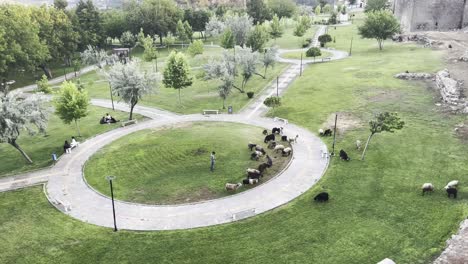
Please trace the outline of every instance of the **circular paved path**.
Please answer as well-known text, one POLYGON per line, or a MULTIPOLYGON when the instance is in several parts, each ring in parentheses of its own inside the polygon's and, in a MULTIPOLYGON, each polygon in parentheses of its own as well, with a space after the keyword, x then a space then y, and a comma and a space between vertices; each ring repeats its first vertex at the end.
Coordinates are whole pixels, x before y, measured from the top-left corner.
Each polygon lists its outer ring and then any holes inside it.
MULTIPOLYGON (((320 150, 326 148, 322 141, 307 130, 288 123, 283 131, 288 135, 299 134, 299 140, 294 146, 292 161, 289 167, 279 175, 269 181, 250 190, 224 198, 190 204, 154 206, 117 201, 116 205, 117 224, 119 228, 131 230, 169 230, 194 228, 215 225, 230 222, 262 213, 287 203, 312 187, 322 175, 328 166, 328 159, 322 159, 320 150)), ((94 153, 104 146, 121 137, 139 130, 177 124, 182 122, 209 121, 236 122, 268 128, 281 125, 271 119, 264 118, 246 119, 244 115, 217 115, 213 116, 191 115, 178 116, 169 115, 156 111, 151 115, 154 119, 131 126, 117 129, 88 140, 82 144, 70 155, 65 155, 53 169, 54 177, 50 177, 46 187, 46 192, 49 199, 54 205, 65 213, 77 219, 97 225, 109 227, 113 227, 111 202, 109 198, 101 195, 90 188, 83 179, 83 165, 94 153)), ((136 112, 143 113, 152 112, 149 108, 139 108, 136 112)), ((106 172, 103 172, 103 181, 105 181, 106 172)), ((118 175, 114 185, 118 184, 118 175)))

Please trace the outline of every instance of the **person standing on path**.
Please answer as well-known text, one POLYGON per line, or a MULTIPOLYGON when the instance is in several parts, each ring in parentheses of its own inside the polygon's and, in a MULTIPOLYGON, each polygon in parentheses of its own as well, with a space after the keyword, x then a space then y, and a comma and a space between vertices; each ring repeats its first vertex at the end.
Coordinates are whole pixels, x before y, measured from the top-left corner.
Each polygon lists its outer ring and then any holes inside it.
POLYGON ((210 171, 213 172, 214 170, 215 160, 216 160, 215 156, 215 152, 213 151, 210 156, 210 171))

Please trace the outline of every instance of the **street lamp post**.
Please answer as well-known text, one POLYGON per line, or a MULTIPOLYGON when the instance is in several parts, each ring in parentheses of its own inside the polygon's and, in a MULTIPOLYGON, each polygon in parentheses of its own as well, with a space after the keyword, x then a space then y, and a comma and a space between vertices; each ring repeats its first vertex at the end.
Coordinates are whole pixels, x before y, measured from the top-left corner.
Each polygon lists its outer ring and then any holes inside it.
POLYGON ((302 76, 302 63, 303 55, 301 51, 301 53, 300 68, 300 76, 302 76))
POLYGON ((335 154, 335 150, 336 136, 336 132, 337 120, 338 116, 339 115, 335 114, 335 122, 334 127, 333 140, 332 151, 331 156, 334 156, 335 154))
POLYGON ((111 193, 112 206, 113 214, 114 232, 118 231, 116 221, 115 207, 114 202, 113 187, 113 183, 112 185, 114 178, 115 180, 115 176, 106 176, 106 179, 109 181, 111 193))

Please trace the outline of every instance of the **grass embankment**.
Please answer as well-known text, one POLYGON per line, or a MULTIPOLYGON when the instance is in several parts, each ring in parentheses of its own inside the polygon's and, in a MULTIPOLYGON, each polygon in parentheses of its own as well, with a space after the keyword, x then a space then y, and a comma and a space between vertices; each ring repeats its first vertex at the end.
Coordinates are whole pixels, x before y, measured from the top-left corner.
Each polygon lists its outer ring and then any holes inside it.
MULTIPOLYGON (((251 152, 247 147, 248 142, 256 142, 261 144, 273 160, 273 166, 267 170, 261 182, 266 182, 285 166, 290 159, 274 153, 263 144, 262 128, 232 123, 204 122, 202 123, 187 123, 170 129, 158 130, 145 130, 126 136, 107 146, 97 153, 87 162, 85 172, 88 183, 100 192, 110 196, 108 184, 103 177, 103 172, 109 175, 115 175, 119 178, 115 185, 115 194, 117 199, 134 202, 153 204, 168 204, 192 202, 217 198, 235 193, 224 190, 225 183, 237 183, 246 178, 246 168, 256 168, 266 160, 262 158, 258 161, 251 161, 250 156, 251 152), (210 155, 212 151, 216 152, 215 172, 210 172, 210 155)), ((252 185, 241 186, 237 193, 255 186, 252 185)))
MULTIPOLYGON (((107 125, 100 125, 98 120, 108 112, 118 120, 128 120, 128 113, 117 111, 113 112, 112 110, 98 107, 90 106, 88 116, 80 120, 79 125, 81 133, 81 137, 77 137, 77 131, 74 123, 67 125, 62 122, 55 114, 51 114, 47 129, 47 135, 39 135, 31 136, 24 130, 18 140, 18 143, 32 159, 34 163, 29 165, 17 150, 8 144, 4 143, 0 145, 0 177, 15 174, 26 171, 42 168, 53 164, 51 154, 55 152, 58 156, 63 154, 63 145, 65 140, 70 140, 72 136, 76 136, 78 141, 83 141, 97 134, 106 132, 120 126, 120 123, 107 125)), ((142 116, 136 115, 135 118, 139 119, 142 116)))

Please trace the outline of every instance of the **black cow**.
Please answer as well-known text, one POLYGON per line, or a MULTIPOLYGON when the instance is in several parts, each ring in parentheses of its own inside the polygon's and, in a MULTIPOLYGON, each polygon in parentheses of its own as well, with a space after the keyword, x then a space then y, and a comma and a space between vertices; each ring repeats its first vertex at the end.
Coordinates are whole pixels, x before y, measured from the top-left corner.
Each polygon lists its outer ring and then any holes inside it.
POLYGON ((259 178, 263 176, 262 173, 251 172, 247 172, 248 176, 248 179, 261 179, 259 178))
POLYGON ((272 130, 272 134, 276 134, 274 133, 279 134, 281 134, 282 130, 282 128, 281 127, 277 128, 279 127, 274 127, 272 130))
POLYGON ((323 134, 323 136, 332 136, 332 130, 330 129, 326 129, 323 134))
POLYGON ((269 156, 270 155, 266 155, 268 167, 271 167, 273 163, 272 160, 269 156))
POLYGON ((269 141, 275 141, 275 135, 273 134, 269 134, 271 135, 267 135, 264 140, 264 143, 267 143, 269 141))
POLYGON ((452 187, 451 188, 447 188, 446 191, 449 198, 450 198, 452 195, 455 200, 457 198, 457 194, 458 192, 456 188, 452 187))
POLYGON ((286 137, 285 135, 281 137, 281 140, 284 141, 288 141, 287 135, 286 137))
POLYGON ((340 150, 340 153, 339 154, 341 159, 347 161, 351 160, 350 159, 348 155, 344 150, 340 150))
POLYGON ((252 151, 253 149, 254 148, 258 145, 256 144, 249 143, 248 146, 249 150, 252 151))
POLYGON ((314 197, 314 200, 318 202, 327 202, 329 199, 329 194, 327 192, 323 192, 321 193, 320 193, 314 197))

